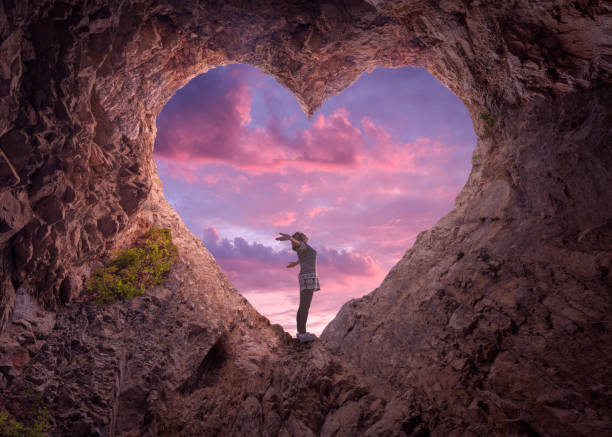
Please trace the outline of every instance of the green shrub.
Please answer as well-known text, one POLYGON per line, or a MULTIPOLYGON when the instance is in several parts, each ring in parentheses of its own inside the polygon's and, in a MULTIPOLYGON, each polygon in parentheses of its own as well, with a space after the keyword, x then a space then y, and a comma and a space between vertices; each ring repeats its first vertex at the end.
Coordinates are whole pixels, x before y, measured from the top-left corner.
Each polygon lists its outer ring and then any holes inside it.
POLYGON ((47 433, 51 426, 49 409, 45 406, 40 406, 36 411, 36 421, 30 425, 26 425, 10 417, 6 412, 0 411, 0 436, 5 437, 47 437, 47 433))
POLYGON ((86 289, 91 294, 98 304, 110 303, 119 299, 127 299, 142 294, 150 286, 161 284, 165 279, 172 265, 177 257, 177 248, 172 242, 170 229, 153 228, 146 234, 146 240, 141 247, 135 247, 118 252, 113 259, 108 262, 105 267, 93 271, 92 276, 86 281, 86 289))

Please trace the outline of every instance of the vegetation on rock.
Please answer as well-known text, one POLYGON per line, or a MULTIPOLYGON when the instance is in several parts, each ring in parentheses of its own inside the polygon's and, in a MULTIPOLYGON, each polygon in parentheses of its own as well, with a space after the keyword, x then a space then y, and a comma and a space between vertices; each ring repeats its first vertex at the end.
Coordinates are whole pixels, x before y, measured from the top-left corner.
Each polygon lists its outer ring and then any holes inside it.
POLYGON ((146 234, 146 239, 142 245, 120 251, 107 263, 105 267, 94 270, 91 276, 86 283, 86 288, 98 304, 110 303, 120 299, 128 299, 144 293, 148 287, 160 284, 164 281, 172 265, 177 257, 177 247, 173 244, 170 230, 163 228, 153 228, 146 234))
POLYGON ((51 426, 49 410, 45 403, 40 396, 35 395, 30 389, 22 392, 26 399, 23 405, 31 405, 32 401, 36 403, 37 407, 36 409, 26 407, 21 409, 21 414, 25 413, 31 424, 27 425, 17 420, 4 411, 0 411, 0 437, 47 437, 51 426), (32 412, 36 413, 32 418, 32 412))
POLYGON ((40 407, 37 412, 36 422, 28 426, 10 417, 7 413, 0 411, 0 436, 5 437, 47 437, 47 432, 50 426, 49 419, 49 412, 47 408, 40 407))

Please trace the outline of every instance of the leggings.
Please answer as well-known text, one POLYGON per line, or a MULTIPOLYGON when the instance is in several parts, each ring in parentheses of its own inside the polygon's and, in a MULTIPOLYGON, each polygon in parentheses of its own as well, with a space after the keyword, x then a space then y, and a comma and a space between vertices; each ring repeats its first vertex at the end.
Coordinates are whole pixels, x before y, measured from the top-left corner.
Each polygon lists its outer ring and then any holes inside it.
POLYGON ((298 333, 306 333, 306 322, 308 315, 309 310, 313 295, 314 290, 301 290, 300 293, 300 301, 299 308, 297 314, 297 327, 298 333))

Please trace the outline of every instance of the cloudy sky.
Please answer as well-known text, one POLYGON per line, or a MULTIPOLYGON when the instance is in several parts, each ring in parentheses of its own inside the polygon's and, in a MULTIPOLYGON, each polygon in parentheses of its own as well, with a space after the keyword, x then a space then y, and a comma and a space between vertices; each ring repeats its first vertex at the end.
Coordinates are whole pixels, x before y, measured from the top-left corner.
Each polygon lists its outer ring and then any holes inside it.
POLYGON ((195 235, 201 238, 237 289, 263 314, 295 334, 295 314, 299 300, 297 276, 300 266, 287 270, 286 263, 298 259, 288 243, 273 240, 281 232, 304 231, 310 238, 309 244, 317 250, 321 291, 315 293, 308 321, 307 331, 319 333, 345 302, 376 289, 388 271, 412 245, 418 233, 432 225, 452 208, 454 199, 467 179, 476 139, 469 116, 462 102, 423 69, 405 68, 395 70, 379 68, 363 76, 344 92, 328 100, 309 122, 293 96, 274 79, 247 65, 219 67, 193 79, 169 101, 157 119, 158 133, 154 153, 166 197, 195 235))

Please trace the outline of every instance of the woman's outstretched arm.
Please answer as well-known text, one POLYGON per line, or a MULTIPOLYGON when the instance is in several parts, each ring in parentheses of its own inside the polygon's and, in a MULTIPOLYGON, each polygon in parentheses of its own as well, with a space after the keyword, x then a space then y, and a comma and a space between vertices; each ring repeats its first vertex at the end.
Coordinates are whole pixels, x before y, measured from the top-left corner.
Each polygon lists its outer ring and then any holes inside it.
MULTIPOLYGON (((301 242, 288 234, 283 233, 279 232, 281 236, 276 238, 276 240, 281 241, 290 241, 298 246, 301 246, 301 242)), ((289 262, 286 267, 286 268, 290 268, 294 267, 299 264, 299 261, 292 261, 294 262, 289 262)))
POLYGON ((282 233, 280 232, 278 233, 282 236, 276 238, 276 240, 281 241, 290 241, 298 246, 301 246, 302 242, 294 238, 288 234, 282 233))

